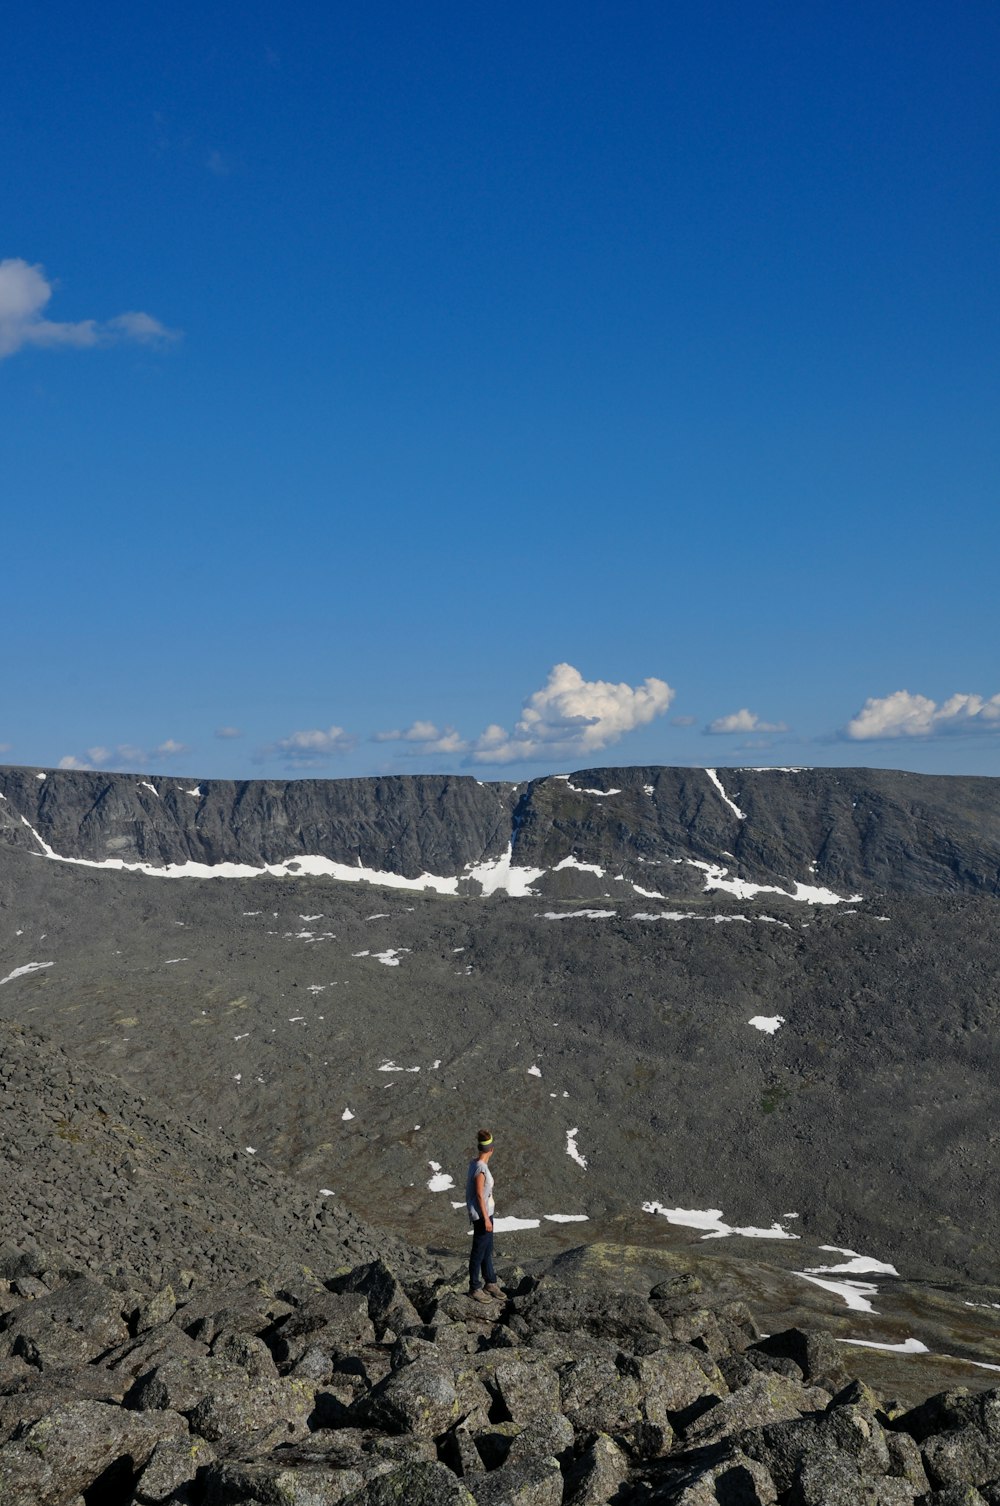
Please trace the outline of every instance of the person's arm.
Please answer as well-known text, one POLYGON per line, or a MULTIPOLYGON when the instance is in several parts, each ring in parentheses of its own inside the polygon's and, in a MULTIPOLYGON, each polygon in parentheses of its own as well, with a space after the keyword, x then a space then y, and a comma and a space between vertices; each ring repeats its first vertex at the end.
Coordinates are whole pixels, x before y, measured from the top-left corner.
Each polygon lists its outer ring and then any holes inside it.
POLYGON ((492 1232, 492 1220, 487 1207, 485 1191, 485 1176, 483 1171, 477 1171, 474 1180, 476 1198, 484 1225, 487 1232, 492 1232))

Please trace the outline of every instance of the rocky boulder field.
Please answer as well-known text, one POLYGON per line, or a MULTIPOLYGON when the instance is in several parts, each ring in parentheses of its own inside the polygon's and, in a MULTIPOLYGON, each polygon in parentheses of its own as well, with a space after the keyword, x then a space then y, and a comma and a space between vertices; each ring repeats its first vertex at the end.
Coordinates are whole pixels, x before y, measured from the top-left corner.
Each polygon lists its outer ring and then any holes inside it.
POLYGON ((999 1211, 990 1194, 1000 1042, 999 782, 849 770, 589 770, 519 786, 458 779, 225 783, 7 768, 0 778, 0 1506, 387 1506, 681 1503, 685 1506, 1000 1505, 999 1211), (468 1299, 462 1184, 470 1134, 482 1119, 498 1130, 500 1299, 484 1305, 468 1299))
POLYGON ((0 1028, 0 1107, 3 1113, 4 1202, 0 1244, 0 1499, 4 1506, 425 1506, 548 1506, 638 1502, 731 1506, 1000 1502, 1000 1391, 954 1389, 911 1407, 850 1376, 850 1352, 827 1333, 789 1329, 764 1337, 744 1300, 707 1303, 699 1276, 690 1268, 636 1292, 605 1278, 567 1279, 573 1258, 500 1268, 505 1294, 486 1305, 469 1300, 461 1257, 443 1259, 368 1228, 352 1214, 309 1203, 294 1183, 131 1094, 115 1078, 95 1076, 14 1025, 0 1028))

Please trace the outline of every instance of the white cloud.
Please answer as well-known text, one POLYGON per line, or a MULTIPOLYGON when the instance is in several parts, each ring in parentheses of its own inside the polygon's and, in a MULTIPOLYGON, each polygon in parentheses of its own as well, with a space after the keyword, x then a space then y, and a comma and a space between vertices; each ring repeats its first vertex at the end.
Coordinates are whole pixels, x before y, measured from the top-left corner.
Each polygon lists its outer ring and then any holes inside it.
POLYGON ((870 740, 906 737, 932 737, 941 735, 984 732, 1000 732, 1000 694, 987 699, 977 694, 955 694, 940 704, 925 696, 901 690, 882 698, 869 698, 862 709, 846 726, 842 734, 850 740, 870 740))
POLYGON ((717 735, 727 735, 751 732, 766 733, 780 733, 788 730, 787 725, 783 723, 769 723, 764 721, 755 713, 746 708, 742 708, 736 712, 717 718, 708 724, 704 730, 706 734, 717 735))
POLYGON ((5 742, 0 743, 0 754, 9 752, 12 748, 12 744, 5 742))
POLYGON ((638 687, 602 681, 586 681, 574 666, 564 663, 552 667, 546 685, 527 698, 512 735, 496 723, 489 726, 471 745, 471 761, 477 763, 506 763, 514 761, 589 754, 618 741, 623 735, 665 713, 676 693, 665 681, 649 677, 638 687))
POLYGON ((229 726, 224 726, 216 729, 215 734, 216 738, 224 740, 231 740, 241 738, 243 735, 242 729, 229 726))
POLYGON ((678 727, 689 727, 695 725, 697 718, 691 715, 679 715, 671 718, 671 725, 678 727))
POLYGON ((394 730, 374 733, 372 740, 379 743, 401 741, 413 744, 420 744, 420 753, 446 753, 453 754, 466 751, 468 744, 454 728, 449 726, 441 730, 431 721, 417 720, 404 730, 394 730))
POLYGON ((373 735, 373 742, 386 742, 399 740, 417 742, 431 741, 436 739, 441 735, 436 725, 430 721, 415 720, 406 730, 395 729, 387 731, 377 732, 373 735))
POLYGON ((20 258, 0 259, 0 360, 26 347, 55 348, 59 347, 84 348, 125 340, 150 345, 164 344, 177 338, 177 332, 168 329, 152 316, 140 311, 128 311, 103 322, 91 318, 73 322, 57 322, 45 318, 43 312, 51 299, 54 285, 49 281, 40 265, 33 265, 20 258))
POLYGON ((191 751, 188 746, 174 739, 167 739, 150 751, 131 744, 120 744, 112 748, 98 745, 88 748, 83 755, 65 755, 59 761, 57 767, 61 769, 93 771, 103 768, 145 769, 153 762, 175 758, 191 751))
POLYGON ((331 758, 350 751, 355 747, 357 739, 339 726, 333 725, 325 729, 312 729, 296 731, 262 749, 258 756, 262 758, 276 757, 291 765, 298 767, 318 767, 327 763, 331 758))

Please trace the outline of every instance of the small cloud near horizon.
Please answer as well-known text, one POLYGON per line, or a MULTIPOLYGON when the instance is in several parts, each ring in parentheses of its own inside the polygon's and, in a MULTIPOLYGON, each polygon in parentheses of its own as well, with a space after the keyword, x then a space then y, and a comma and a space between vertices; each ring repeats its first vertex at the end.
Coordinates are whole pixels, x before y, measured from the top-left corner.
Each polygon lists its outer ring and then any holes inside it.
POLYGON ((650 676, 638 686, 597 680, 588 682, 574 666, 564 662, 553 667, 544 686, 527 697, 512 732, 499 723, 489 724, 476 738, 466 739, 452 726, 440 728, 432 721, 418 720, 406 729, 374 733, 374 742, 404 742, 422 754, 463 754, 466 765, 505 764, 518 760, 529 761, 561 760, 594 753, 620 740, 625 734, 665 713, 676 693, 665 681, 650 676))
POLYGON ((321 767, 337 756, 351 752, 357 746, 357 738, 338 726, 332 725, 325 729, 306 729, 296 731, 261 748, 255 756, 257 762, 278 758, 290 767, 301 768, 321 767))
POLYGON ((859 741, 905 738, 933 738, 938 736, 1000 733, 1000 694, 987 698, 972 693, 956 693, 940 704, 929 698, 903 689, 884 697, 869 697, 859 713, 841 730, 840 736, 846 740, 859 741))
POLYGON ((150 346, 161 347, 179 338, 179 332, 169 329, 154 317, 142 311, 126 311, 102 322, 92 318, 70 322, 54 321, 43 317, 56 285, 47 278, 43 267, 20 258, 0 259, 0 361, 25 348, 89 348, 125 341, 150 346))
POLYGON ((419 754, 426 755, 441 753, 451 754, 466 752, 469 745, 454 728, 449 726, 439 729, 433 722, 417 720, 409 728, 377 732, 372 737, 372 741, 380 744, 397 741, 419 745, 419 754))
POLYGON ((736 712, 717 718, 705 726, 703 730, 706 735, 730 735, 754 732, 761 733, 783 733, 789 730, 786 723, 768 723, 747 708, 742 708, 736 712))
POLYGON ((97 745, 87 749, 83 755, 64 755, 55 767, 65 770, 89 771, 93 772, 117 766, 126 770, 145 770, 155 761, 174 759, 191 751, 190 746, 171 738, 149 750, 130 744, 118 744, 114 748, 97 745))
POLYGON ((231 740, 240 738, 244 735, 242 729, 234 727, 224 726, 215 729, 215 738, 223 740, 231 740))

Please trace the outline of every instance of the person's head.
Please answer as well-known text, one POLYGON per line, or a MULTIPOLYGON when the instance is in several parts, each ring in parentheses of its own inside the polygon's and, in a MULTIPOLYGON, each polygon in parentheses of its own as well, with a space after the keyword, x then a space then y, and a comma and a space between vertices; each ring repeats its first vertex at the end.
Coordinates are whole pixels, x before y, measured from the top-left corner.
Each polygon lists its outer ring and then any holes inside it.
POLYGON ((487 1129, 479 1129, 477 1136, 477 1142, 478 1158, 481 1160, 487 1159, 492 1153, 494 1148, 494 1143, 492 1133, 487 1129))

